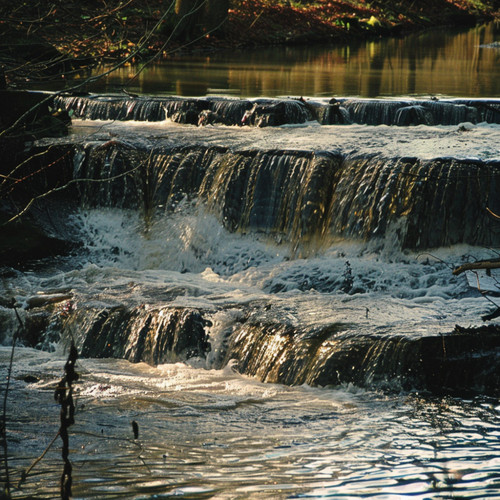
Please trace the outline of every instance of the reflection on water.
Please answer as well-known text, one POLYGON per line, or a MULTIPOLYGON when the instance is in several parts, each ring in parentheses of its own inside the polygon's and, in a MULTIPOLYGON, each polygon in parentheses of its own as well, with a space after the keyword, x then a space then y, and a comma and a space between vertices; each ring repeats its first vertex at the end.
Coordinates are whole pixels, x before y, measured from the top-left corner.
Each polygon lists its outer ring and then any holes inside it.
MULTIPOLYGON (((278 47, 186 57, 174 57, 168 61, 157 64, 140 73, 128 86, 129 90, 152 94, 170 94, 186 96, 201 96, 211 94, 232 94, 245 97, 291 95, 320 96, 354 96, 371 97, 413 95, 427 96, 433 95, 480 97, 500 97, 500 50, 497 46, 486 47, 500 38, 500 26, 492 23, 465 31, 451 30, 434 30, 400 39, 374 40, 344 46, 278 47)), ((123 84, 138 71, 139 67, 127 67, 115 72, 100 83, 99 91, 112 90, 123 84)))
MULTIPOLYGON (((499 407, 487 400, 467 401, 411 395, 384 395, 348 387, 316 389, 265 384, 237 375, 229 369, 223 371, 196 369, 180 364, 164 365, 157 368, 115 360, 87 360, 78 360, 77 368, 81 376, 77 390, 77 414, 70 438, 75 498, 100 499, 209 498, 228 499, 345 498, 499 498, 499 407), (133 439, 131 420, 139 422, 139 439, 133 439)), ((15 363, 8 422, 11 475, 16 484, 22 471, 41 453, 57 431, 58 409, 52 398, 53 387, 62 371, 64 358, 26 349, 18 349, 15 363), (37 383, 25 383, 26 375, 36 375, 37 383)), ((13 498, 25 498, 31 493, 55 499, 62 465, 59 441, 13 493, 13 498)), ((4 375, 10 349, 0 348, 0 373, 4 375)))

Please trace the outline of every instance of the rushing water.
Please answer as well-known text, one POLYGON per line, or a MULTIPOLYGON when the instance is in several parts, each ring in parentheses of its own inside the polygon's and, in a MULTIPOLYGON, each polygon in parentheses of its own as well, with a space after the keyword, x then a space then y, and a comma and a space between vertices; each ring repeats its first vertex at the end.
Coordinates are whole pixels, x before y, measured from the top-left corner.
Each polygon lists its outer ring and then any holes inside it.
MULTIPOLYGON (((74 498, 112 499, 211 498, 219 499, 356 498, 397 499, 500 498, 499 332, 467 330, 485 324, 480 318, 493 307, 474 286, 476 277, 452 276, 451 268, 471 259, 497 257, 498 223, 484 208, 500 213, 499 100, 379 101, 354 100, 263 103, 252 125, 276 125, 276 110, 285 115, 280 127, 236 127, 254 101, 132 99, 113 97, 61 97, 56 105, 72 107, 76 114, 70 138, 40 142, 34 172, 17 174, 57 187, 61 178, 79 179, 65 198, 38 200, 31 213, 49 234, 77 243, 71 253, 17 266, 0 266, 0 378, 6 380, 13 335, 19 330, 17 314, 8 304, 13 297, 24 328, 16 350, 7 405, 8 462, 14 498, 56 498, 63 465, 59 439, 24 477, 23 473, 44 451, 58 431, 60 409, 52 394, 63 374, 70 339, 78 346, 75 424, 69 429, 74 498), (185 124, 188 113, 196 124, 200 110, 215 112, 231 121, 202 127, 185 124), (334 113, 331 120, 310 121, 321 107, 334 113), (131 421, 138 423, 139 435, 134 437, 131 421)), ((465 97, 499 95, 498 50, 491 45, 497 33, 492 25, 452 35, 433 33, 341 49, 325 48, 260 72, 264 59, 243 67, 231 60, 197 69, 197 84, 187 89, 173 67, 156 66, 141 76, 139 91, 205 95, 215 89, 247 95, 380 95, 440 93, 465 97), (148 79, 157 72, 161 88, 148 79)), ((497 275, 488 276, 492 289, 498 291, 497 275)))
POLYGON ((141 66, 129 66, 116 71, 100 82, 98 91, 115 90, 126 84, 129 91, 150 94, 171 94, 187 96, 200 96, 216 94, 250 97, 261 96, 270 97, 283 95, 384 97, 393 96, 443 96, 500 97, 500 50, 497 44, 500 39, 499 25, 492 24, 467 30, 439 29, 398 39, 382 39, 337 46, 324 45, 312 47, 281 47, 225 52, 194 56, 171 56, 168 60, 151 66, 139 73, 141 66))
MULTIPOLYGON (((43 310, 28 305, 35 295, 70 289, 74 299, 56 310, 41 346, 55 353, 18 347, 15 352, 7 422, 11 478, 17 485, 22 473, 43 452, 59 428, 59 409, 52 394, 63 373, 66 354, 58 339, 58 324, 70 320, 72 312, 90 316, 93 307, 101 314, 107 309, 139 304, 139 310, 166 305, 195 308, 208 312, 207 334, 212 347, 206 358, 194 357, 187 364, 173 356, 169 362, 156 367, 124 360, 83 358, 77 362, 76 423, 69 429, 75 498, 217 498, 221 499, 350 498, 498 498, 500 494, 500 407, 497 399, 477 393, 466 399, 412 390, 402 392, 397 378, 390 378, 365 390, 348 383, 330 387, 290 386, 265 382, 238 374, 238 358, 217 369, 229 334, 250 310, 262 322, 268 313, 274 321, 307 329, 337 323, 356 335, 414 335, 450 331, 456 323, 472 325, 488 307, 482 296, 470 293, 465 278, 452 278, 446 262, 457 262, 463 254, 479 251, 468 246, 435 251, 433 256, 395 250, 388 241, 387 253, 347 241, 306 259, 291 259, 287 247, 254 236, 228 233, 213 216, 188 205, 170 217, 158 219, 145 230, 145 220, 135 211, 105 208, 82 210, 70 222, 88 237, 78 255, 19 271, 4 270, 2 282, 6 293, 17 298, 22 319, 43 315, 43 310), (350 294, 341 290, 346 281, 347 259, 356 291, 350 294), (131 422, 139 424, 139 438, 134 440, 131 422)), ((13 492, 15 498, 57 498, 62 463, 58 441, 13 492)), ((0 347, 1 378, 5 378, 11 348, 0 347)), ((3 332, 17 321, 10 311, 1 308, 3 332)), ((76 339, 87 325, 83 322, 69 328, 76 339)), ((269 356, 278 345, 269 345, 269 356)))

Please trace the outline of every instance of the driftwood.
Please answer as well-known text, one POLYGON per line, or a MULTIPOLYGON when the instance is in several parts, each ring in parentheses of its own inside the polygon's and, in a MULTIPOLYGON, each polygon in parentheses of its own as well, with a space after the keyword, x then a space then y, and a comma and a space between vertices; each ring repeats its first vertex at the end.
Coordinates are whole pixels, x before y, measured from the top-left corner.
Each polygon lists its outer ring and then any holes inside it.
POLYGON ((469 270, 486 269, 496 269, 500 268, 500 259, 490 259, 486 260, 481 260, 474 262, 464 264, 454 269, 452 272, 453 275, 458 275, 464 272, 469 270))
MULTIPOLYGON (((465 264, 456 268, 452 271, 453 275, 458 275, 466 271, 481 270, 487 270, 496 269, 500 268, 500 258, 496 259, 481 260, 465 264)), ((497 306, 495 310, 488 314, 482 316, 482 321, 489 321, 500 317, 500 308, 496 303, 489 299, 493 304, 497 306)), ((479 288, 479 279, 478 281, 478 290, 479 288)))
POLYGON ((68 300, 69 300, 73 297, 73 293, 54 293, 52 294, 41 294, 32 296, 27 299, 27 309, 31 309, 45 306, 50 304, 54 304, 68 300))

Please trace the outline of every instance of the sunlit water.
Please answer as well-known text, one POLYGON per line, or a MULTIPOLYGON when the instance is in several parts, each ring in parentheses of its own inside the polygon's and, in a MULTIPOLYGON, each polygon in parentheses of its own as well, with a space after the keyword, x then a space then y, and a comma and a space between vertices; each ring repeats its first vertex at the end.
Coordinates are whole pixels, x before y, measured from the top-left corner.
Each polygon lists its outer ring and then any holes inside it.
MULTIPOLYGON (((222 370, 215 369, 218 352, 230 328, 253 302, 268 305, 278 321, 309 327, 340 322, 353 333, 415 334, 452 332, 454 325, 477 325, 492 306, 461 276, 451 276, 451 268, 470 258, 496 257, 496 251, 462 246, 419 253, 399 251, 389 233, 383 242, 334 241, 300 252, 286 244, 253 234, 229 234, 214 216, 195 203, 182 203, 175 212, 149 221, 134 211, 111 209, 82 210, 68 222, 86 243, 73 257, 48 260, 19 271, 2 268, 0 278, 1 294, 16 299, 22 319, 30 298, 39 292, 71 289, 76 307, 87 302, 153 306, 159 304, 203 308, 212 320, 206 331, 213 348, 206 358, 154 367, 120 360, 80 359, 76 366, 81 378, 76 385, 77 414, 70 438, 74 498, 205 498, 228 499, 342 498, 401 499, 500 498, 500 403, 479 394, 470 400, 403 391, 397 380, 367 390, 352 386, 315 387, 268 384, 237 374, 231 363, 222 370), (352 273, 352 293, 341 291, 348 268, 352 273), (139 439, 133 437, 131 420, 139 423, 139 439), (184 293, 168 296, 171 289, 184 293)), ((498 31, 493 25, 455 33, 431 32, 401 40, 371 41, 354 47, 284 48, 167 61, 140 74, 128 89, 148 93, 199 95, 218 93, 246 96, 303 95, 307 96, 356 95, 370 97, 396 95, 500 96, 498 31)), ((425 158, 447 154, 459 157, 498 158, 498 127, 482 124, 461 135, 455 127, 418 127, 396 131, 391 127, 326 127, 321 140, 316 126, 259 130, 207 127, 203 132, 186 126, 121 124, 108 129, 102 124, 79 124, 81 134, 110 131, 110 136, 127 134, 154 142, 157 134, 175 143, 190 141, 247 149, 264 140, 266 148, 356 149, 367 154, 383 151, 388 155, 412 154, 425 158)), ((41 351, 17 347, 7 405, 8 460, 15 498, 57 498, 62 465, 59 439, 19 485, 22 474, 45 449, 59 429, 59 409, 52 392, 62 376, 66 354, 57 337, 48 337, 41 351)), ((12 310, 0 307, 0 377, 5 381, 12 333, 18 322, 12 310)), ((124 83, 137 68, 129 67, 105 80, 108 90, 124 83)))
MULTIPOLYGON (((112 360, 80 360, 78 365, 82 380, 78 383, 76 424, 71 429, 71 459, 73 463, 74 494, 76 498, 242 498, 498 498, 500 494, 500 407, 487 400, 469 401, 427 398, 414 394, 391 395, 362 391, 353 387, 331 388, 288 387, 261 383, 235 374, 230 368, 220 371, 196 369, 182 364, 164 365, 156 368, 112 360), (139 423, 139 439, 133 439, 131 420, 139 423)), ((64 358, 20 348, 17 353, 11 397, 17 413, 9 421, 9 430, 12 476, 18 481, 20 469, 26 468, 43 450, 58 430, 58 407, 54 404, 52 392, 62 372, 64 358), (28 384, 18 379, 27 374, 35 375, 40 381, 28 384)), ((36 493, 44 498, 57 496, 59 471, 62 467, 57 443, 31 472, 14 496, 36 493)), ((9 349, 1 348, 2 368, 6 365, 9 349)))
MULTIPOLYGON (((313 96, 358 96, 362 97, 419 96, 500 97, 500 33, 498 25, 490 24, 466 30, 436 29, 398 39, 381 39, 336 46, 324 45, 308 47, 275 47, 263 49, 218 52, 204 55, 180 56, 173 54, 167 60, 148 66, 143 72, 141 65, 123 67, 100 81, 96 89, 100 91, 113 91, 125 86, 129 91, 150 94, 171 94, 189 96, 228 94, 244 97, 296 95, 313 96)), ((99 67, 94 74, 98 74, 104 70, 99 67)))
MULTIPOLYGON (((385 331, 410 334, 421 331, 450 331, 455 323, 474 324, 488 305, 479 294, 471 294, 465 278, 452 278, 448 264, 458 261, 463 254, 480 250, 464 247, 436 251, 433 256, 378 249, 374 251, 366 245, 345 242, 305 259, 290 259, 288 247, 250 236, 227 234, 214 217, 187 206, 180 213, 156 221, 145 234, 144 220, 137 213, 112 209, 83 210, 73 221, 88 238, 88 245, 77 257, 3 276, 3 287, 21 303, 37 291, 68 287, 75 291, 76 303, 101 300, 151 304, 162 303, 164 290, 182 286, 187 291, 172 303, 214 310, 208 331, 213 350, 206 358, 154 367, 117 360, 80 359, 76 365, 81 379, 76 385, 76 424, 69 429, 75 498, 218 498, 222 499, 313 498, 500 498, 500 408, 498 401, 479 396, 465 400, 400 391, 396 380, 391 388, 364 390, 351 386, 311 388, 267 384, 239 375, 229 366, 222 370, 213 369, 218 347, 228 326, 251 299, 265 301, 288 320, 306 326, 341 320, 358 332, 385 331), (341 283, 348 258, 359 293, 320 292, 324 280, 341 283), (139 438, 134 440, 131 423, 134 419, 139 424, 139 438)), ((19 485, 22 472, 43 452, 59 428, 59 408, 52 395, 65 363, 64 347, 52 343, 53 353, 17 348, 8 406, 9 465, 16 499, 32 494, 45 498, 57 497, 62 466, 59 440, 19 485)), ((0 347, 1 376, 4 380, 11 348, 0 347)))

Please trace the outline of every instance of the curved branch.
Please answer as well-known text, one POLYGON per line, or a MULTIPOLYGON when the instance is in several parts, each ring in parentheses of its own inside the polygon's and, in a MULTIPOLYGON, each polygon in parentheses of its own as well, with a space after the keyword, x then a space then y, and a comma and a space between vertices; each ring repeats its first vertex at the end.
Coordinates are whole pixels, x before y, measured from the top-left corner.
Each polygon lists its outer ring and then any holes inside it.
POLYGON ((491 215, 496 219, 500 220, 500 215, 498 215, 492 211, 492 210, 487 207, 486 208, 487 212, 491 215))

